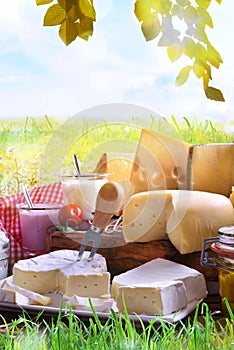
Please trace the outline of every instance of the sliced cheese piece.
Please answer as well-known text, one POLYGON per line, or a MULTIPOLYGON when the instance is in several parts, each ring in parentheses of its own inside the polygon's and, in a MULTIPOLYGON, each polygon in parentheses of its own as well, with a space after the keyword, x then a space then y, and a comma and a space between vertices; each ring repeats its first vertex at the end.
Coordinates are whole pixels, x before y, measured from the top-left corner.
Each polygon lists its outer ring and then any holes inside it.
POLYGON ((101 298, 90 298, 80 297, 76 295, 73 296, 67 300, 67 305, 71 305, 72 309, 86 311, 92 311, 92 309, 90 303, 91 301, 92 306, 96 312, 101 312, 105 313, 110 312, 111 308, 113 308, 114 303, 114 299, 109 297, 107 298, 99 297, 101 298))
POLYGON ((171 192, 173 199, 173 210, 170 216, 167 220, 167 224, 166 229, 169 239, 176 248, 181 254, 185 254, 194 252, 201 251, 203 242, 205 238, 213 237, 217 236, 218 229, 223 226, 234 225, 234 209, 229 199, 223 195, 200 191, 194 191, 176 190, 171 192))
POLYGON ((51 302, 51 298, 47 296, 44 296, 38 293, 33 292, 24 288, 22 288, 16 285, 9 282, 10 281, 5 280, 2 286, 2 288, 7 290, 9 291, 13 291, 27 298, 30 302, 30 304, 36 304, 45 306, 50 304, 51 302))
POLYGON ((0 301, 3 302, 10 303, 14 303, 20 305, 26 305, 30 304, 29 299, 21 294, 13 290, 8 290, 4 288, 0 288, 0 301))
POLYGON ((185 189, 187 185, 187 160, 189 148, 189 144, 185 143, 178 139, 171 137, 146 129, 142 129, 141 134, 136 153, 130 179, 133 189, 133 193, 141 192, 150 190, 173 189, 185 189))
POLYGON ((101 173, 110 174, 107 180, 112 181, 119 183, 122 187, 124 191, 124 198, 123 203, 126 203, 128 198, 132 193, 132 186, 130 182, 130 178, 133 164, 134 153, 126 153, 106 152, 108 153, 103 153, 101 157, 98 162, 94 171, 96 173, 101 173))
POLYGON ((187 301, 188 303, 193 300, 200 300, 206 297, 207 294, 205 278, 201 273, 194 269, 188 267, 184 265, 173 262, 165 259, 157 258, 138 267, 116 276, 114 276, 112 283, 112 297, 116 299, 118 294, 118 288, 125 286, 131 287, 142 285, 142 284, 150 286, 152 283, 163 284, 170 282, 181 281, 184 283, 186 294, 187 301))
POLYGON ((95 254, 94 259, 89 262, 88 259, 90 253, 86 251, 81 261, 77 261, 79 252, 71 250, 59 250, 29 259, 19 261, 14 265, 13 272, 13 282, 18 286, 38 293, 57 292, 61 292, 69 296, 75 294, 79 294, 80 296, 95 297, 109 293, 110 274, 107 271, 106 261, 104 257, 99 254, 95 254))
POLYGON ((196 190, 216 193, 229 196, 231 188, 234 183, 234 143, 227 144, 208 144, 194 145, 190 147, 188 161, 188 182, 187 189, 192 190, 196 190))
POLYGON ((123 210, 123 235, 126 242, 146 242, 154 240, 168 239, 166 232, 166 218, 170 216, 173 208, 172 201, 172 196, 169 192, 157 190, 153 190, 155 191, 150 191, 137 193, 131 196, 126 206, 123 210))
POLYGON ((148 284, 132 286, 123 286, 118 288, 117 297, 117 307, 120 312, 122 312, 126 309, 130 313, 142 314, 151 315, 167 315, 180 310, 187 306, 187 300, 185 287, 183 281, 169 281, 165 282, 148 284))

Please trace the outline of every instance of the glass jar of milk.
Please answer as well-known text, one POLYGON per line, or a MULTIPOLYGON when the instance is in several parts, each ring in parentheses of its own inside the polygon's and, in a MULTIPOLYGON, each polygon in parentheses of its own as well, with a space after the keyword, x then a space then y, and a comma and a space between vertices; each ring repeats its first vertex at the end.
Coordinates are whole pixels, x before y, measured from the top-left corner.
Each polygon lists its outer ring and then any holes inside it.
POLYGON ((95 211, 96 201, 97 195, 100 189, 108 180, 108 174, 85 173, 79 176, 75 175, 63 175, 62 181, 62 185, 66 204, 75 204, 81 208, 82 212, 82 220, 92 220, 94 211, 95 211))

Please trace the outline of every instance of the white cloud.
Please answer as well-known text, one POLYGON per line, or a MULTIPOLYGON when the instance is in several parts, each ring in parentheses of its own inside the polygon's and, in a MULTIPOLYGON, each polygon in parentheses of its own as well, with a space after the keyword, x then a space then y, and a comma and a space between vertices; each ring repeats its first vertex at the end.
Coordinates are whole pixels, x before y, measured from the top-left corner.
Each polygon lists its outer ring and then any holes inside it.
POLYGON ((47 6, 36 6, 35 1, 21 0, 7 1, 1 8, 0 17, 0 97, 1 103, 0 118, 25 116, 30 115, 37 116, 46 114, 65 118, 91 106, 113 102, 122 102, 142 105, 152 109, 161 114, 169 117, 174 113, 178 118, 184 116, 191 117, 233 120, 234 106, 234 88, 233 51, 230 45, 232 38, 229 28, 234 8, 234 2, 225 2, 221 5, 212 4, 212 15, 214 19, 215 27, 210 33, 213 43, 222 54, 224 61, 219 70, 213 69, 213 86, 220 88, 225 93, 226 103, 220 103, 207 100, 202 89, 202 82, 192 76, 184 86, 177 89, 174 85, 175 78, 185 61, 179 61, 172 64, 168 59, 165 48, 158 48, 156 41, 146 43, 140 31, 140 26, 133 14, 132 7, 134 0, 127 3, 117 3, 112 0, 96 0, 97 12, 101 14, 95 26, 95 35, 86 42, 79 39, 66 48, 59 38, 57 27, 42 27, 43 19, 47 6), (119 5, 120 9, 118 14, 114 12, 119 5))

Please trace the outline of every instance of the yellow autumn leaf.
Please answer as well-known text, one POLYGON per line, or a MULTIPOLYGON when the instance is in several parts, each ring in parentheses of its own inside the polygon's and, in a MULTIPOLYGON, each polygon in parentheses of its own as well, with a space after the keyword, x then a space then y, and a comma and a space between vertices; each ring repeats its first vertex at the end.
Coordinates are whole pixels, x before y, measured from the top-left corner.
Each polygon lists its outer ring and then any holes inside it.
POLYGON ((67 12, 69 12, 74 5, 74 1, 72 0, 57 0, 59 5, 67 12))
POLYGON ((64 20, 66 16, 66 13, 64 9, 63 10, 59 4, 55 4, 48 8, 48 9, 44 17, 44 26, 53 26, 61 24, 64 20))
POLYGON ((207 47, 207 52, 208 56, 207 59, 212 65, 218 69, 219 68, 221 63, 223 63, 223 61, 219 53, 212 45, 208 44, 207 47))
POLYGON ((197 11, 199 18, 199 25, 205 27, 205 25, 207 25, 211 28, 213 28, 213 21, 210 15, 206 10, 202 8, 198 8, 197 11))
POLYGON ((205 93, 207 98, 212 100, 217 101, 225 102, 225 101, 224 97, 222 93, 219 89, 212 87, 208 86, 205 90, 205 93))
POLYGON ((196 50, 196 43, 193 41, 194 40, 188 37, 185 37, 182 41, 182 45, 184 54, 190 58, 193 58, 195 56, 196 50))
POLYGON ((174 62, 180 58, 183 52, 180 41, 178 38, 175 42, 167 47, 167 52, 168 56, 172 63, 173 62, 174 62))
POLYGON ((92 37, 93 31, 93 21, 92 21, 88 18, 84 18, 80 20, 81 21, 76 23, 77 31, 77 35, 81 38, 87 41, 88 40, 91 35, 92 37))
POLYGON ((151 5, 153 5, 152 0, 151 2, 143 0, 137 0, 135 3, 134 7, 134 11, 135 15, 137 18, 139 22, 141 22, 147 19, 151 12, 151 5))
POLYGON ((204 76, 205 72, 205 68, 201 61, 197 60, 196 60, 193 65, 193 71, 198 78, 199 79, 204 76))
POLYGON ((36 5, 43 5, 51 3, 53 0, 36 0, 36 5))
POLYGON ((211 0, 196 0, 197 5, 202 8, 206 10, 210 5, 211 4, 211 0))
POLYGON ((190 72, 192 68, 192 66, 187 66, 183 67, 176 78, 175 84, 177 85, 175 86, 180 86, 184 84, 188 79, 190 72))
POLYGON ((148 20, 144 20, 142 23, 141 28, 146 41, 148 41, 152 40, 157 37, 160 32, 161 27, 157 14, 153 14, 146 19, 148 20))
POLYGON ((65 44, 66 45, 68 45, 76 39, 77 35, 77 31, 76 24, 68 19, 66 19, 61 25, 59 31, 59 35, 62 40, 65 44))
POLYGON ((79 0, 79 6, 80 10, 84 16, 88 18, 93 21, 96 21, 96 13, 93 5, 93 1, 91 0, 79 0))
POLYGON ((196 24, 196 23, 198 19, 198 14, 196 8, 192 6, 187 6, 185 10, 184 11, 184 19, 187 25, 190 26, 196 24))

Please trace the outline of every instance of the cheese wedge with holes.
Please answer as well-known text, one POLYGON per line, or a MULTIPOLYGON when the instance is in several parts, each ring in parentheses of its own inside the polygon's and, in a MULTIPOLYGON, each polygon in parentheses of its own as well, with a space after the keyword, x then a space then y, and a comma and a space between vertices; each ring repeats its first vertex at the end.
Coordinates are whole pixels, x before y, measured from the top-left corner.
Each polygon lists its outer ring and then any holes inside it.
POLYGON ((38 293, 33 292, 24 288, 22 288, 16 285, 9 282, 10 281, 5 280, 2 286, 2 288, 16 293, 21 295, 26 298, 30 301, 30 304, 36 304, 45 306, 50 304, 51 302, 51 298, 46 296, 44 296, 38 293))
POLYGON ((135 286, 123 286, 118 288, 118 290, 116 299, 117 303, 117 307, 120 312, 124 312, 125 308, 129 313, 143 314, 150 315, 167 315, 180 310, 187 306, 187 300, 185 287, 183 281, 174 281, 172 282, 168 281, 166 282, 139 285, 135 286))
POLYGON ((133 189, 133 193, 141 192, 151 190, 174 189, 185 189, 187 185, 187 160, 189 148, 189 144, 185 143, 178 139, 171 137, 145 129, 142 129, 140 138, 136 152, 130 179, 133 189))
POLYGON ((188 176, 187 181, 188 179, 187 189, 217 193, 222 195, 229 196, 231 191, 232 186, 234 183, 234 143, 227 144, 204 144, 191 146, 189 150, 188 163, 188 170, 187 172, 188 176))
POLYGON ((68 250, 60 250, 32 258, 18 261, 13 268, 13 283, 18 286, 37 293, 60 292, 63 294, 68 296, 77 295, 85 297, 97 297, 109 293, 110 283, 110 273, 108 272, 105 258, 99 254, 95 254, 94 258, 90 263, 88 259, 90 252, 85 252, 81 261, 77 261, 78 255, 78 251, 68 250))
POLYGON ((218 229, 223 226, 234 225, 234 209, 229 198, 222 195, 208 192, 198 191, 174 190, 176 191, 170 190, 173 200, 173 209, 167 219, 166 231, 169 239, 176 248, 181 254, 186 254, 198 251, 201 251, 203 242, 205 238, 213 237, 217 236, 218 229))
POLYGON ((123 210, 123 235, 126 242, 147 242, 155 240, 168 239, 166 231, 166 218, 170 216, 173 208, 172 201, 172 194, 166 191, 155 190, 153 191, 142 192, 134 194, 130 197, 129 201, 123 210))
MULTIPOLYGON (((112 295, 116 300, 120 287, 128 287, 141 288, 142 286, 147 287, 152 287, 152 284, 157 284, 158 289, 160 285, 163 287, 169 283, 173 284, 179 290, 177 298, 185 298, 183 291, 173 282, 183 282, 186 293, 186 303, 195 300, 200 300, 206 297, 207 294, 205 278, 201 273, 196 270, 183 265, 165 259, 157 258, 138 267, 116 276, 114 276, 112 283, 112 295)), ((171 292, 166 292, 169 299, 173 299, 173 294, 171 292)), ((173 300, 169 301, 173 303, 173 300)))

